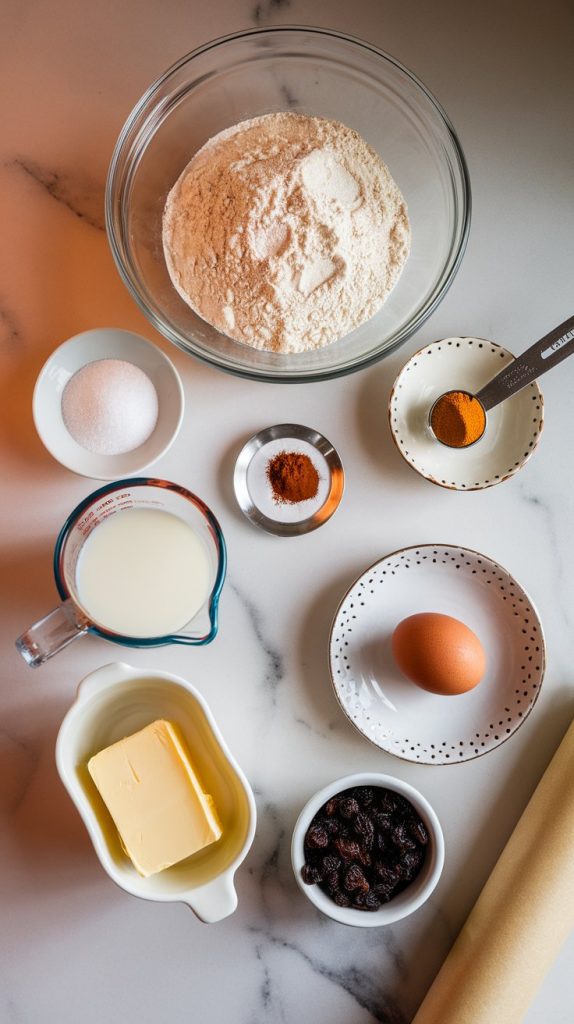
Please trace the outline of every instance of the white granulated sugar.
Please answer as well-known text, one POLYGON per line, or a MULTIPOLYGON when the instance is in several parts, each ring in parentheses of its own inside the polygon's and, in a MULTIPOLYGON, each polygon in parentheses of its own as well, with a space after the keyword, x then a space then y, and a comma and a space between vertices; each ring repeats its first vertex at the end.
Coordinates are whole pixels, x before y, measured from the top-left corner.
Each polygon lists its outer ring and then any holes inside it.
POLYGON ((74 374, 65 386, 62 396, 62 416, 67 430, 77 443, 94 454, 107 455, 124 454, 137 448, 147 440, 155 428, 158 416, 158 399, 156 390, 150 378, 138 367, 126 361, 115 359, 103 359, 88 363, 74 374))
POLYGON ((243 122, 212 137, 191 160, 168 195, 163 218, 163 246, 170 277, 179 294, 200 316, 222 332, 257 349, 292 353, 319 348, 349 333, 377 312, 400 276, 410 248, 410 229, 405 201, 382 160, 357 132, 338 122, 290 113, 277 113, 243 122))

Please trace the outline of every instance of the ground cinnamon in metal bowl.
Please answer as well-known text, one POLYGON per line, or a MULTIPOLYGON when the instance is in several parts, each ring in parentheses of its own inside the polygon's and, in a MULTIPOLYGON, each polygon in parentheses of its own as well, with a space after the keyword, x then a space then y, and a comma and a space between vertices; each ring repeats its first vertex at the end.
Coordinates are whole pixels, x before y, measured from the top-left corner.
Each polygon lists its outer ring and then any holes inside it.
POLYGON ((317 494, 319 483, 319 476, 318 472, 309 456, 302 452, 280 451, 267 463, 267 474, 275 502, 294 504, 314 498, 317 494))

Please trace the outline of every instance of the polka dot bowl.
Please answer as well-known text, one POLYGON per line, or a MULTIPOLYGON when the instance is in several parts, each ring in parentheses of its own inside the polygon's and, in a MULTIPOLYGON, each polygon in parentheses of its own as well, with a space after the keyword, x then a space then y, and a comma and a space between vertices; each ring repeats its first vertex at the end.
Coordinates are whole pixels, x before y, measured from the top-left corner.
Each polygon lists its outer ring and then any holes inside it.
POLYGON ((401 455, 414 470, 433 483, 454 490, 477 490, 492 486, 510 478, 524 466, 538 446, 543 425, 543 396, 535 381, 514 396, 488 412, 486 429, 481 439, 466 449, 448 448, 435 439, 428 423, 430 409, 438 397, 446 391, 460 389, 475 394, 506 365, 515 358, 510 352, 493 342, 472 337, 442 339, 421 349, 407 362, 396 379, 389 399, 389 419, 392 436, 401 455))
POLYGON ((545 645, 541 622, 529 596, 508 571, 483 554, 457 546, 436 544, 407 548, 390 554, 367 569, 348 590, 336 613, 330 637, 330 664, 333 687, 342 710, 359 732, 378 747, 403 759, 431 765, 460 763, 490 752, 512 736, 534 708, 545 673, 545 645), (449 697, 427 693, 405 679, 397 669, 391 650, 391 635, 400 621, 411 614, 430 611, 451 615, 474 630, 485 650, 487 665, 485 676, 473 691, 449 697))

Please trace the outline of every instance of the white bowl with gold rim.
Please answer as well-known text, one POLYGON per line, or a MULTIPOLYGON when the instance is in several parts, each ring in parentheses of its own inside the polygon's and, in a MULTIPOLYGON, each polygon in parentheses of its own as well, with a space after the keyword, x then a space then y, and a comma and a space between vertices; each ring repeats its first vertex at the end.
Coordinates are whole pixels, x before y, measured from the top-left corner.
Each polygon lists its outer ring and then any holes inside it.
POLYGON ((212 923, 227 917, 238 906, 233 876, 248 852, 255 834, 256 806, 250 785, 228 748, 204 699, 189 682, 170 673, 137 669, 116 661, 90 674, 80 683, 76 700, 63 720, 56 743, 56 762, 61 779, 83 820, 102 866, 113 881, 127 892, 141 898, 163 902, 177 901, 186 903, 203 922, 212 923), (122 848, 117 830, 88 772, 87 763, 93 754, 160 718, 171 720, 179 726, 205 790, 213 796, 223 830, 222 838, 189 858, 148 878, 140 876, 122 848))
POLYGON ((394 383, 389 400, 389 420, 392 436, 401 455, 414 470, 430 481, 448 489, 472 491, 492 486, 515 475, 528 461, 538 445, 543 427, 543 396, 536 381, 488 412, 486 428, 481 438, 469 447, 457 449, 445 446, 434 437, 429 424, 429 414, 434 403, 444 393, 453 390, 463 390, 475 394, 515 357, 507 350, 494 342, 473 337, 453 337, 434 342, 417 351, 401 370, 394 383))

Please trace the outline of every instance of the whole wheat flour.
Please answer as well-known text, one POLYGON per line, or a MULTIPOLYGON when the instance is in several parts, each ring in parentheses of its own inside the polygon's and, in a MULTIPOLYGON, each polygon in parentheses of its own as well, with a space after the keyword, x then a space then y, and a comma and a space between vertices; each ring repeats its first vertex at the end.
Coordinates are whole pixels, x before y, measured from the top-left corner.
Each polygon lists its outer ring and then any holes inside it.
POLYGON ((338 122, 290 113, 277 113, 242 122, 212 137, 193 157, 168 195, 163 218, 163 246, 170 277, 179 294, 203 318, 225 334, 258 349, 292 353, 319 348, 343 336, 375 314, 398 279, 410 249, 410 228, 404 199, 382 160, 357 132, 338 122))

